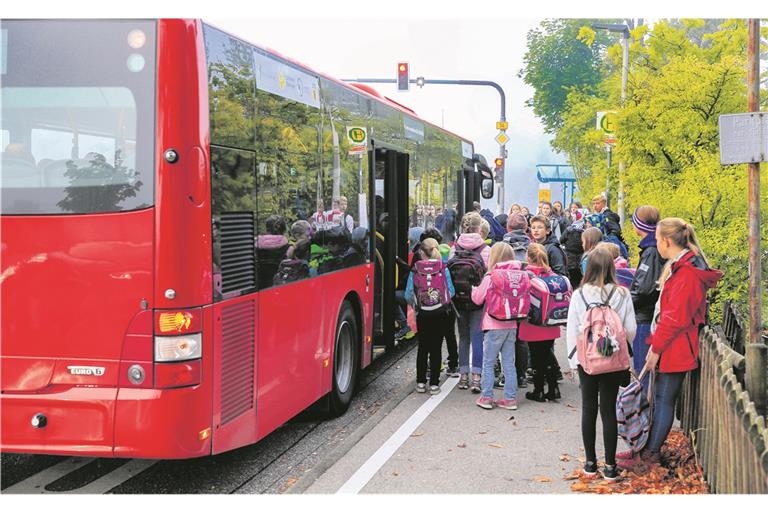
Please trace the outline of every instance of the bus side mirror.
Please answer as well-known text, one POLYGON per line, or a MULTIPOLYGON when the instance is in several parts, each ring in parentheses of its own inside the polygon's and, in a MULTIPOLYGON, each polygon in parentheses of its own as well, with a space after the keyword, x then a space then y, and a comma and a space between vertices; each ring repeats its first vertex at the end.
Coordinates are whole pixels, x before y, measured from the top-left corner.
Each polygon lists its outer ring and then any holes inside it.
POLYGON ((483 198, 488 199, 492 198, 494 194, 494 186, 492 178, 484 176, 481 179, 481 194, 483 198))

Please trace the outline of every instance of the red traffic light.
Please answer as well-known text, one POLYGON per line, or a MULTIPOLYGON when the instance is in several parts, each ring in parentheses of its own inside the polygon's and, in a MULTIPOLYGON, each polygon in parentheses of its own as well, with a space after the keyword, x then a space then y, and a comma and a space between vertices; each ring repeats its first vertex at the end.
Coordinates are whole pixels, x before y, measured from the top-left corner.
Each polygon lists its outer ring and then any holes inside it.
POLYGON ((500 158, 496 158, 494 161, 496 167, 499 168, 503 167, 504 162, 503 158, 499 157, 500 158))
POLYGON ((409 64, 406 62, 399 62, 397 68, 397 87, 398 91, 408 91, 410 87, 409 72, 409 64))

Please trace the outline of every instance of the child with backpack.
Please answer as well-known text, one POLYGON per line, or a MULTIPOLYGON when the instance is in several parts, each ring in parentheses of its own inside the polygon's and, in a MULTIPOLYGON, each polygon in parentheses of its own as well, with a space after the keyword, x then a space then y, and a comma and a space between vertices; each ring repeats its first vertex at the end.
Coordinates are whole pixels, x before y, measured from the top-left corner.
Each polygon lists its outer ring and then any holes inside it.
POLYGON ((656 229, 657 248, 660 256, 667 260, 659 279, 660 295, 656 308, 651 333, 646 342, 650 347, 644 366, 653 371, 658 364, 654 393, 652 420, 647 444, 638 455, 629 451, 618 455, 620 468, 635 470, 660 461, 660 451, 674 421, 675 405, 687 373, 698 367, 699 344, 699 329, 706 320, 708 290, 715 287, 724 274, 720 271, 710 269, 696 237, 693 226, 678 218, 665 218, 658 223, 656 229))
POLYGON ((442 357, 442 342, 448 331, 455 329, 452 320, 452 298, 455 293, 450 272, 443 263, 436 239, 427 238, 421 242, 421 259, 414 265, 414 269, 409 275, 405 293, 405 300, 415 307, 419 342, 417 352, 417 392, 426 393, 427 353, 430 361, 429 393, 433 395, 440 393, 439 380, 442 357))
POLYGON ((511 245, 500 243, 491 247, 488 270, 479 286, 472 288, 472 299, 475 304, 484 305, 481 328, 484 332, 483 349, 483 361, 481 379, 481 395, 476 402, 479 407, 490 410, 495 406, 511 410, 517 410, 517 380, 515 362, 515 346, 517 326, 517 320, 524 317, 527 313, 529 305, 529 277, 527 272, 523 270, 521 262, 515 260, 511 245), (494 401, 494 368, 500 352, 504 377, 504 399, 494 401))
MULTIPOLYGON (((547 309, 539 297, 538 314, 538 319, 534 319, 531 315, 520 323, 519 334, 519 339, 527 342, 530 354, 531 364, 534 371, 534 390, 526 393, 526 398, 537 402, 554 401, 561 397, 557 381, 557 371, 559 367, 552 349, 556 338, 560 337, 560 329, 559 325, 546 326, 547 309), (544 392, 545 379, 548 386, 548 392, 544 392)), ((566 277, 556 275, 549 267, 547 253, 543 245, 536 243, 531 243, 528 248, 528 265, 525 269, 530 272, 533 278, 545 283, 542 279, 553 279, 557 281, 556 285, 563 289, 563 294, 567 294, 566 300, 570 299, 571 287, 566 277)), ((535 300, 536 296, 533 292, 533 283, 531 295, 532 307, 531 313, 535 312, 535 300)), ((547 291, 547 285, 543 283, 543 288, 547 291)), ((563 317, 567 319, 567 315, 558 315, 563 317)))
POLYGON ((456 291, 454 302, 458 316, 457 320, 459 335, 459 367, 460 379, 458 385, 458 389, 468 389, 470 385, 469 375, 471 371, 471 392, 479 394, 481 390, 481 376, 483 356, 482 307, 475 304, 471 298, 472 287, 480 284, 486 272, 490 250, 481 233, 483 218, 476 212, 468 212, 462 219, 462 233, 450 251, 448 265, 456 291), (470 346, 471 348, 471 366, 470 363, 470 346))
POLYGON ((572 369, 578 370, 582 399, 581 427, 586 459, 583 472, 589 476, 597 476, 597 459, 595 447, 598 406, 602 421, 605 458, 604 479, 615 480, 618 475, 616 460, 617 435, 616 402, 619 386, 627 384, 629 379, 630 349, 636 330, 636 326, 633 306, 629 292, 616 283, 615 269, 612 255, 605 250, 596 249, 591 252, 582 285, 574 294, 569 307, 567 327, 567 344, 569 363, 572 369))
POLYGON ((635 269, 630 268, 626 259, 620 256, 620 250, 617 245, 609 242, 601 242, 595 247, 597 248, 605 250, 613 256, 616 271, 617 283, 627 289, 629 289, 635 274, 635 269))
POLYGON ((583 231, 581 238, 583 248, 583 252, 580 263, 582 275, 583 276, 586 270, 589 254, 602 240, 602 233, 599 228, 589 227, 583 231))
POLYGON ((583 275, 580 264, 584 249, 582 243, 582 235, 586 227, 585 211, 580 209, 575 209, 572 214, 573 221, 566 229, 559 241, 566 255, 569 281, 575 286, 579 284, 583 275))
POLYGON ((542 245, 546 248, 547 255, 550 268, 558 275, 568 276, 566 256, 558 241, 556 236, 552 233, 552 227, 549 219, 541 215, 537 215, 531 219, 530 223, 531 227, 531 233, 533 241, 542 245))
MULTIPOLYGON (((513 205, 507 220, 507 227, 508 233, 504 235, 503 242, 509 244, 513 250, 515 259, 522 262, 528 262, 527 251, 531 241, 528 231, 528 220, 521 214, 519 205, 513 205)), ((515 347, 516 351, 515 357, 517 374, 517 382, 518 388, 527 388, 526 372, 529 367, 529 349, 527 343, 518 337, 515 347)))

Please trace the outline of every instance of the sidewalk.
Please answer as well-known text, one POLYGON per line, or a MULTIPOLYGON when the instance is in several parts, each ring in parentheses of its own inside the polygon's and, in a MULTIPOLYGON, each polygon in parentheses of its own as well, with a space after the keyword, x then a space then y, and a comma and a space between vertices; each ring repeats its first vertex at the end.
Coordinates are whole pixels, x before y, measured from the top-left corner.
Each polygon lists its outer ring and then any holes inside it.
MULTIPOLYGON (((442 380, 444 398, 410 435, 401 430, 399 435, 408 435, 407 440, 390 456, 376 456, 383 464, 362 487, 360 493, 392 493, 401 494, 434 493, 462 494, 467 493, 539 494, 570 493, 571 481, 564 481, 563 477, 582 467, 584 455, 580 430, 580 393, 577 383, 566 378, 560 384, 562 399, 557 402, 538 403, 526 399, 524 395, 532 386, 518 391, 519 410, 513 411, 501 409, 483 410, 473 403, 480 396, 454 386, 458 379, 442 380)), ((432 396, 414 393, 407 397, 358 443, 307 489, 306 493, 336 493, 412 416, 428 400, 438 401, 442 395, 432 396)), ((556 340, 556 355, 564 373, 569 371, 565 353, 565 339, 556 340)), ((597 448, 598 458, 602 462, 602 435, 598 418, 597 448)), ((501 399, 501 390, 496 389, 496 396, 501 399)))

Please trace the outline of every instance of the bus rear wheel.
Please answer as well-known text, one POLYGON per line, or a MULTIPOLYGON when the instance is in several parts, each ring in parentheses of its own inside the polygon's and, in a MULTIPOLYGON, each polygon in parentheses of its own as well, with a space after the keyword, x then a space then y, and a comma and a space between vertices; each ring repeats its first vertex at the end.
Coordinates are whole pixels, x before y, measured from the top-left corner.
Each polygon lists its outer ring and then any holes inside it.
POLYGON ((329 399, 329 412, 331 416, 338 416, 344 413, 348 409, 357 386, 359 367, 360 351, 359 334, 356 315, 349 301, 344 301, 340 311, 337 323, 333 359, 332 388, 329 399))

